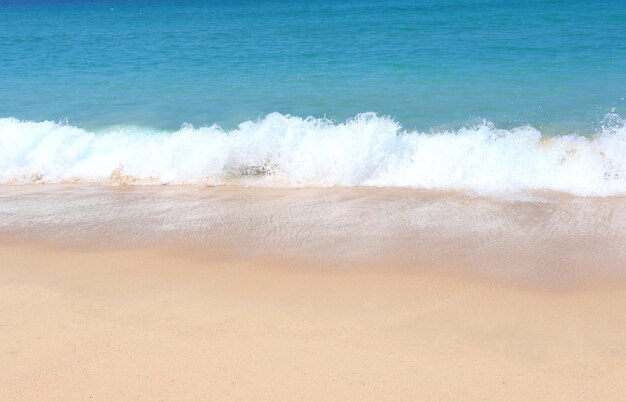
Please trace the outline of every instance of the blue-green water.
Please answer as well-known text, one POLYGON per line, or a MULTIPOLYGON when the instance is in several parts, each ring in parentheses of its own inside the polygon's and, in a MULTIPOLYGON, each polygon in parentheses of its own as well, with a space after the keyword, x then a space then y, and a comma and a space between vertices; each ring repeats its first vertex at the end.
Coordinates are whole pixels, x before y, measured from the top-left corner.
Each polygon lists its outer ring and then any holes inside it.
POLYGON ((503 128, 525 124, 556 131, 590 131, 611 111, 623 113, 626 103, 626 1, 498 1, 494 0, 272 1, 38 1, 0 2, 0 116, 39 121, 66 119, 72 124, 86 128, 128 124, 175 130, 185 121, 197 125, 219 123, 226 127, 273 112, 303 116, 328 117, 339 121, 369 111, 391 116, 407 128, 425 130, 440 127, 458 127, 484 118, 503 128))
POLYGON ((467 190, 480 193, 549 190, 584 195, 626 195, 626 1, 387 0, 307 1, 258 0, 210 1, 0 0, 0 183, 79 181, 147 183, 245 184, 279 186, 388 186, 467 190))

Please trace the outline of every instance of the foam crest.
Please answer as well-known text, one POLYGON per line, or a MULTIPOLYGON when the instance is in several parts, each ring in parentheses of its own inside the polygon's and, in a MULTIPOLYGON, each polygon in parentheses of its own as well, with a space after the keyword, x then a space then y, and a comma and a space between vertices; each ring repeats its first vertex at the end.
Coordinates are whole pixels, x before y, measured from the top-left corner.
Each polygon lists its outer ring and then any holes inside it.
POLYGON ((464 190, 482 194, 548 190, 587 196, 626 195, 626 128, 620 116, 610 115, 593 136, 569 135, 550 137, 529 126, 505 130, 486 123, 452 132, 446 131, 431 133, 407 132, 393 119, 366 112, 339 124, 325 119, 303 118, 273 113, 256 121, 248 121, 229 131, 216 126, 194 128, 189 124, 174 132, 165 132, 133 127, 117 127, 95 133, 61 123, 21 121, 13 118, 0 118, 0 183, 49 183, 73 181, 126 184, 184 184, 217 185, 234 182, 246 185, 275 186, 382 186, 464 190))

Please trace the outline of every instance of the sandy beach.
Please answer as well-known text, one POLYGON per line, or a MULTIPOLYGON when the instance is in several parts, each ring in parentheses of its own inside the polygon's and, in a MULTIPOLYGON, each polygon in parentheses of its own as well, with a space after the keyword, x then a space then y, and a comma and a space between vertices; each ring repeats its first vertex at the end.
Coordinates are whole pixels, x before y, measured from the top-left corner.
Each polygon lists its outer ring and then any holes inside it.
POLYGON ((624 280, 624 204, 622 199, 536 198, 515 201, 410 191, 321 189, 308 191, 234 188, 135 188, 58 186, 6 186, 0 194, 0 397, 6 401, 128 400, 620 400, 626 392, 626 288, 624 280))
POLYGON ((0 248, 0 295, 2 307, 0 314, 0 399, 11 401, 44 400, 369 400, 620 400, 626 391, 623 380, 626 376, 626 293, 623 288, 586 291, 548 292, 517 289, 492 283, 392 270, 332 272, 262 264, 215 263, 179 250, 153 249, 100 252, 63 251, 23 246, 0 248))
POLYGON ((583 1, 403 0, 374 1, 40 0, 0 0, 0 402, 219 401, 626 401, 626 36, 624 3, 583 1))

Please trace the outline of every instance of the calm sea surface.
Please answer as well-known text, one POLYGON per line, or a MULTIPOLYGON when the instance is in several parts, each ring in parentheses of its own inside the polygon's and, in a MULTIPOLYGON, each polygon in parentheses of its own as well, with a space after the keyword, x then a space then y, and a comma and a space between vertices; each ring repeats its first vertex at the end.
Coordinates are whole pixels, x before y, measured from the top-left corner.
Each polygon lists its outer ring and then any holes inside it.
POLYGON ((302 116, 327 117, 338 122, 369 110, 393 118, 408 130, 455 129, 485 119, 504 129, 529 124, 547 133, 592 132, 610 112, 624 115, 626 90, 626 3, 622 1, 497 1, 493 0, 285 1, 95 1, 0 1, 0 117, 13 117, 23 120, 63 120, 87 130, 127 124, 173 131, 186 121, 196 126, 217 123, 227 128, 272 112, 302 116))

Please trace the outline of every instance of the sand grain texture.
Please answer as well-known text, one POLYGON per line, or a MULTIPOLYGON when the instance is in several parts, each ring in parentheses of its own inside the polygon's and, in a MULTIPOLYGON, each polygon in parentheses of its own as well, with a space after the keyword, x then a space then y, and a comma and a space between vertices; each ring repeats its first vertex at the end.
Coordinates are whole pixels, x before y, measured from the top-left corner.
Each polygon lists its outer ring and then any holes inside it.
POLYGON ((185 251, 165 248, 109 251, 67 251, 26 246, 0 247, 0 400, 364 400, 620 400, 626 392, 626 293, 621 289, 572 290, 563 292, 522 290, 493 283, 434 276, 430 274, 382 269, 330 271, 251 263, 242 264, 222 263, 185 251))

